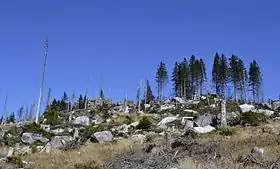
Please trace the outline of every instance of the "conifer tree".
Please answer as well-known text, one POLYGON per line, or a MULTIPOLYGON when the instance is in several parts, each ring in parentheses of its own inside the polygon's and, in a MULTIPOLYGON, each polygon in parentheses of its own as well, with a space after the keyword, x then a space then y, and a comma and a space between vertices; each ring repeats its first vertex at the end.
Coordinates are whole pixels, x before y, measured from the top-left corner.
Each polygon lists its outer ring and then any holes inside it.
POLYGON ((177 60, 174 65, 173 71, 172 73, 172 77, 171 81, 173 82, 173 89, 175 93, 175 96, 180 97, 179 82, 179 75, 178 77, 179 73, 179 66, 177 60))
POLYGON ((259 101, 261 93, 262 79, 262 77, 259 65, 257 63, 254 59, 250 64, 249 73, 249 85, 251 88, 253 100, 253 102, 259 101))
POLYGON ((148 80, 146 82, 146 95, 145 93, 147 103, 149 103, 154 100, 154 98, 152 90, 148 80))
POLYGON ((164 88, 168 81, 168 75, 165 63, 161 61, 158 67, 156 74, 156 79, 158 91, 158 98, 161 103, 162 100, 163 88, 164 88))
POLYGON ((220 61, 221 61, 220 57, 218 53, 216 53, 215 56, 213 65, 212 74, 212 82, 215 87, 216 94, 220 95, 221 94, 220 83, 220 65, 221 65, 220 61))
POLYGON ((196 68, 197 70, 196 65, 196 59, 194 55, 192 55, 189 61, 190 75, 190 88, 191 96, 192 98, 195 94, 196 90, 196 72, 197 72, 196 68))
POLYGON ((204 62, 203 59, 201 59, 199 60, 200 68, 200 95, 204 94, 203 93, 204 88, 205 90, 206 85, 205 85, 207 80, 206 71, 206 67, 204 62))
POLYGON ((105 96, 104 98, 104 93, 102 88, 100 91, 100 99, 104 100, 105 96))
POLYGON ((234 92, 234 97, 235 101, 238 101, 237 94, 241 78, 240 80, 240 75, 239 58, 237 56, 233 55, 229 58, 229 74, 228 74, 230 82, 233 84, 234 92))
POLYGON ((0 125, 4 124, 3 123, 4 117, 2 116, 0 120, 0 125))
POLYGON ((222 93, 222 96, 225 97, 226 97, 225 95, 227 87, 228 79, 228 65, 226 56, 223 53, 221 57, 220 74, 220 78, 219 76, 222 93))
POLYGON ((190 89, 191 89, 190 86, 189 75, 190 77, 190 68, 188 64, 188 62, 186 58, 185 57, 181 63, 180 62, 179 71, 179 80, 181 95, 182 98, 188 98, 192 96, 190 89))
POLYGON ((83 109, 84 107, 84 100, 82 95, 80 93, 78 104, 79 109, 83 109))

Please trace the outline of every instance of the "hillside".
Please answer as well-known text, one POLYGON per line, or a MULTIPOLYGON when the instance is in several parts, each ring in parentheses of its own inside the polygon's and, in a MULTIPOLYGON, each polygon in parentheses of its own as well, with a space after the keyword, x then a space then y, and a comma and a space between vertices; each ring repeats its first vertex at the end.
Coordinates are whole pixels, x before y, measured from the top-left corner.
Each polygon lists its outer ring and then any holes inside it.
POLYGON ((277 118, 278 114, 277 107, 266 104, 259 104, 255 105, 241 104, 229 100, 225 103, 214 95, 207 95, 195 100, 185 100, 181 98, 175 98, 160 104, 153 103, 141 105, 140 111, 135 104, 130 103, 122 104, 115 104, 102 100, 95 101, 86 109, 73 108, 71 111, 59 110, 59 104, 51 104, 40 120, 40 124, 36 124, 32 121, 23 121, 15 123, 1 125, 0 136, 1 143, 0 166, 5 169, 22 168, 38 169, 63 168, 72 169, 121 169, 125 168, 188 169, 200 169, 251 168, 280 168, 279 153, 279 134, 280 124, 277 118))

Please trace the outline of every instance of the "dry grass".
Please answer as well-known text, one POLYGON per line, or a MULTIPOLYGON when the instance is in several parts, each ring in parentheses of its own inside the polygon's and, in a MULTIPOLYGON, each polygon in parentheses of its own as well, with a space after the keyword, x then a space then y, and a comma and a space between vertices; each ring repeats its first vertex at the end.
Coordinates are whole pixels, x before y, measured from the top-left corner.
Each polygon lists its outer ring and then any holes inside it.
MULTIPOLYGON (((93 168, 96 166, 103 166, 104 162, 114 155, 119 153, 123 153, 130 150, 131 147, 134 143, 128 140, 121 140, 116 143, 96 144, 90 144, 83 148, 79 151, 66 151, 68 152, 57 150, 52 152, 48 154, 46 153, 36 153, 31 156, 27 157, 28 161, 36 162, 32 165, 37 169, 67 169, 84 168, 87 166, 86 168, 93 168)), ((95 168, 98 169, 98 167, 95 168)))

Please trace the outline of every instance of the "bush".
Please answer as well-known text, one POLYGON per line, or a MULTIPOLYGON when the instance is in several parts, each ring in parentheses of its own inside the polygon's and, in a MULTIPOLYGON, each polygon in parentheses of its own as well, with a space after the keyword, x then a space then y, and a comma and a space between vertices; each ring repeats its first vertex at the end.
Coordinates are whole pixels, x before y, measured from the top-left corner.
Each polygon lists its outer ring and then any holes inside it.
POLYGON ((237 102, 235 101, 230 100, 226 102, 226 108, 228 112, 237 112, 235 111, 241 112, 241 110, 237 102))
POLYGON ((152 124, 146 116, 144 116, 139 122, 140 123, 136 126, 136 130, 137 129, 147 130, 150 129, 152 124))
POLYGON ((83 134, 82 139, 85 141, 90 138, 93 133, 103 131, 105 130, 105 127, 101 125, 97 126, 91 125, 93 126, 87 126, 84 131, 83 134))
POLYGON ((24 166, 23 160, 21 156, 11 156, 13 157, 9 157, 7 158, 8 162, 16 165, 21 168, 25 167, 24 166))
POLYGON ((50 108, 52 109, 45 111, 44 116, 47 120, 45 123, 45 124, 52 125, 57 125, 62 124, 62 122, 60 118, 59 120, 59 115, 58 111, 54 108, 50 108))
POLYGON ((267 118, 267 116, 265 115, 260 113, 256 113, 249 111, 251 112, 246 112, 241 114, 241 124, 249 124, 253 126, 257 126, 260 124, 258 123, 265 122, 267 118))
POLYGON ((217 130, 217 131, 219 135, 226 136, 231 136, 235 134, 236 134, 236 129, 232 127, 222 127, 217 130))
POLYGON ((50 139, 50 138, 54 136, 54 134, 52 133, 47 132, 42 129, 41 126, 35 123, 30 124, 26 125, 23 127, 23 131, 26 132, 41 134, 45 137, 50 139))

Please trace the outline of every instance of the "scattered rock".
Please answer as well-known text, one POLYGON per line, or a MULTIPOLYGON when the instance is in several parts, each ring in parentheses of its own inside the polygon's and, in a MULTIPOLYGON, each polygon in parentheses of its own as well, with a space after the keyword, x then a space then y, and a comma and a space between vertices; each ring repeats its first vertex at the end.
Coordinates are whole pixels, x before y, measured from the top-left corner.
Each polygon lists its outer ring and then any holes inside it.
POLYGON ((79 125, 89 126, 90 125, 90 121, 89 117, 85 116, 81 116, 77 117, 74 121, 74 124, 79 125))
POLYGON ((98 132, 94 133, 91 137, 98 141, 99 143, 112 141, 113 140, 113 136, 111 132, 109 131, 101 131, 103 132, 98 132))

